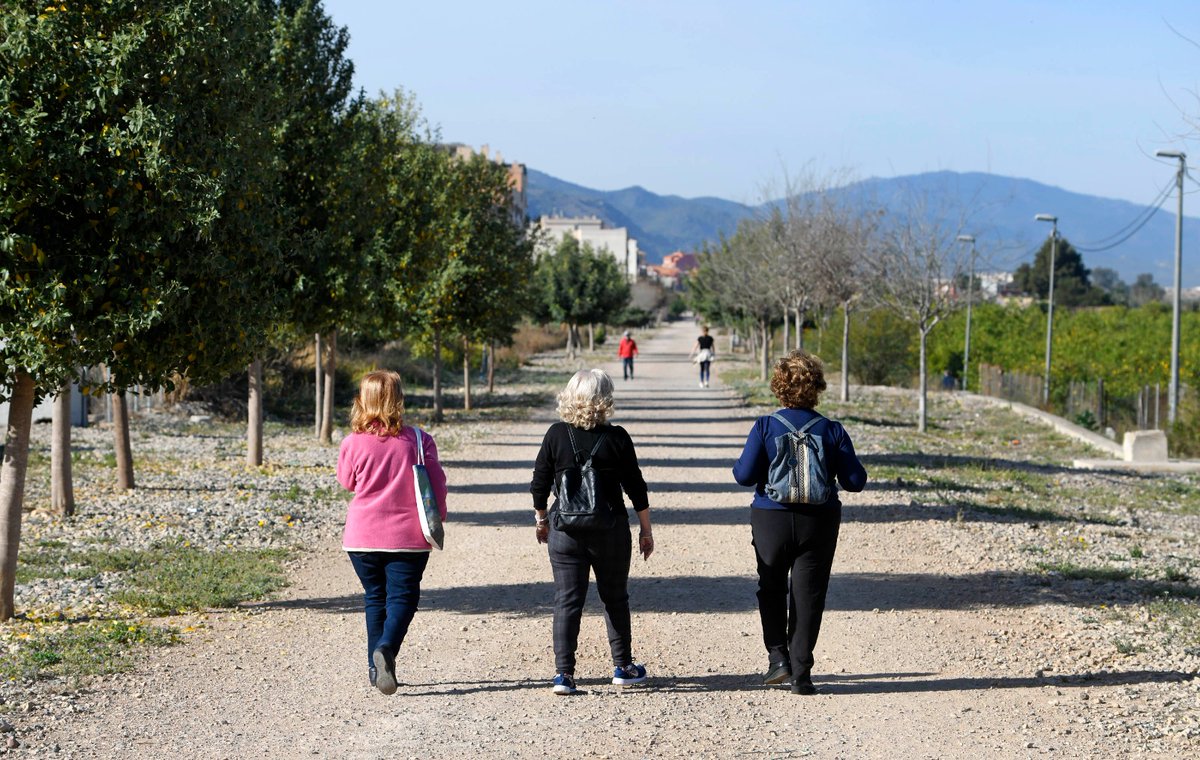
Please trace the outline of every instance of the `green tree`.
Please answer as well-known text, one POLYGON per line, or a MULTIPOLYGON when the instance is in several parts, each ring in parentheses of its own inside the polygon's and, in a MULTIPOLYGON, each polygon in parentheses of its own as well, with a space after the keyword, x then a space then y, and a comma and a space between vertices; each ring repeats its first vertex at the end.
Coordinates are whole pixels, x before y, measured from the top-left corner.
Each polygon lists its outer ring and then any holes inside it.
POLYGON ((1098 267, 1091 271, 1092 284, 1106 294, 1110 303, 1117 304, 1127 304, 1129 299, 1129 285, 1123 281, 1118 272, 1112 268, 1098 267))
POLYGON ((262 0, 274 19, 270 88, 283 109, 278 122, 280 219, 286 227, 290 271, 286 282, 292 294, 282 317, 297 333, 316 336, 318 356, 325 354, 318 386, 316 433, 322 442, 331 442, 336 356, 336 330, 364 309, 363 299, 374 279, 367 259, 377 222, 377 176, 368 171, 373 157, 371 120, 360 116, 367 99, 353 94, 353 64, 345 55, 350 40, 347 29, 335 25, 319 0, 262 0))
POLYGON ((1128 302, 1131 307, 1138 307, 1156 301, 1164 301, 1166 293, 1164 288, 1155 282, 1153 275, 1148 272, 1137 275, 1135 282, 1129 288, 1128 302))
MULTIPOLYGON (((1090 279, 1090 270, 1085 266, 1081 255, 1066 238, 1059 237, 1055 253, 1055 304, 1062 307, 1103 305, 1108 302, 1106 295, 1102 290, 1092 285, 1090 279)), ((1016 288, 1045 301, 1049 288, 1049 262, 1051 251, 1051 242, 1048 238, 1038 250, 1032 263, 1023 263, 1013 273, 1013 283, 1016 288)))
POLYGON ((580 244, 574 237, 566 236, 559 243, 553 254, 544 256, 538 262, 536 287, 540 303, 536 310, 543 320, 564 323, 568 328, 567 352, 573 357, 580 346, 578 327, 582 324, 605 322, 615 319, 629 302, 630 294, 628 285, 614 259, 606 253, 596 253, 588 243, 580 244))
POLYGON ((270 101, 257 89, 268 49, 265 25, 254 8, 239 0, 198 0, 186 4, 114 0, 103 5, 9 3, 0 12, 0 125, 10 148, 0 156, 0 328, 6 340, 0 358, 12 401, 0 486, 0 519, 5 537, 0 547, 0 620, 11 617, 30 415, 37 396, 56 389, 81 366, 107 365, 113 374, 108 390, 120 391, 135 384, 159 388, 177 373, 200 383, 216 379, 245 362, 264 339, 260 307, 273 299, 272 151, 265 125, 270 101))

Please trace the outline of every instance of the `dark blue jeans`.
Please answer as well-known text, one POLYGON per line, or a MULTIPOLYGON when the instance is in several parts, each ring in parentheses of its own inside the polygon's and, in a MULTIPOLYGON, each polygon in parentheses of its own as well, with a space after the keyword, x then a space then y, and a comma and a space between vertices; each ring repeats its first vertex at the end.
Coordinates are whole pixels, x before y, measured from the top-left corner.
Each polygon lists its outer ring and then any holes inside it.
POLYGON ((363 587, 367 637, 367 657, 369 666, 375 648, 381 648, 392 657, 396 656, 417 609, 420 593, 420 584, 431 552, 347 552, 363 587))
POLYGON ((835 502, 795 512, 751 508, 751 523, 759 580, 757 595, 764 642, 771 663, 790 662, 794 677, 808 676, 814 662, 813 653, 819 634, 840 526, 841 507, 835 502))
POLYGON ((633 357, 622 357, 623 375, 623 379, 629 379, 633 378, 634 372, 634 361, 633 357))
POLYGON ((699 373, 701 382, 709 382, 710 376, 711 361, 703 361, 699 363, 699 373))
POLYGON ((611 655, 615 666, 631 665, 631 618, 627 588, 632 551, 629 524, 620 524, 609 530, 591 533, 568 533, 551 528, 548 539, 548 549, 555 585, 553 620, 553 640, 557 672, 574 674, 579 630, 591 572, 595 572, 597 591, 604 606, 611 655))

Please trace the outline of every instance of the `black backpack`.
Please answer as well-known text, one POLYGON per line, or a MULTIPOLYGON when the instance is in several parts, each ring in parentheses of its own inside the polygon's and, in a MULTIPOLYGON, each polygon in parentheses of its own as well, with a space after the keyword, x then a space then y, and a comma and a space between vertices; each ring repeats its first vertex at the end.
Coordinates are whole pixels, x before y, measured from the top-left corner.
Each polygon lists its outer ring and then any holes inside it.
POLYGON ((552 511, 555 529, 569 532, 585 532, 609 530, 615 523, 615 515, 599 485, 597 470, 592 467, 592 459, 606 436, 607 431, 602 431, 584 462, 580 463, 580 452, 576 444, 572 429, 568 424, 567 429, 574 456, 575 466, 557 473, 555 495, 557 500, 552 511))

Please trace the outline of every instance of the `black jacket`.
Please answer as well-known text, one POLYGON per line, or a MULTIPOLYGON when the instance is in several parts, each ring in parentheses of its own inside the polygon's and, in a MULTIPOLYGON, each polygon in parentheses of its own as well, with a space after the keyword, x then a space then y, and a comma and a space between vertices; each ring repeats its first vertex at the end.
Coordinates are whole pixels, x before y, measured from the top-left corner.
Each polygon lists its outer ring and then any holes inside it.
POLYGON ((591 430, 570 426, 564 422, 555 422, 547 431, 536 459, 530 488, 535 509, 546 509, 549 498, 554 489, 556 473, 581 464, 590 452, 601 432, 605 432, 605 438, 593 459, 593 467, 600 471, 600 480, 609 504, 617 514, 627 518, 622 491, 628 496, 636 512, 649 508, 647 488, 639 466, 632 441, 623 427, 607 424, 599 425, 591 430), (580 456, 578 464, 573 453, 568 428, 573 433, 580 456))

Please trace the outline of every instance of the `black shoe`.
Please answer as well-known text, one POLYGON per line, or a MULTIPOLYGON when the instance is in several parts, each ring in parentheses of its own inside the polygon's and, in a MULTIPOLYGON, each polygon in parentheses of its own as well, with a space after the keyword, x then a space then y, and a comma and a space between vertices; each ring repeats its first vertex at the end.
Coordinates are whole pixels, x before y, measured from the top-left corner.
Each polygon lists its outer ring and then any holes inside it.
POLYGON ((791 687, 791 693, 801 695, 816 695, 818 691, 809 677, 804 677, 793 680, 791 687))
POLYGON ((388 695, 395 694, 398 685, 395 676, 394 663, 394 657, 389 655, 381 648, 376 648, 373 653, 372 658, 376 671, 375 685, 381 693, 388 695))
POLYGON ((372 665, 369 669, 369 682, 371 687, 375 687, 377 678, 377 668, 372 665))
POLYGON ((791 674, 790 665, 785 662, 770 664, 769 668, 763 679, 763 685, 776 685, 785 683, 791 680, 791 674))

